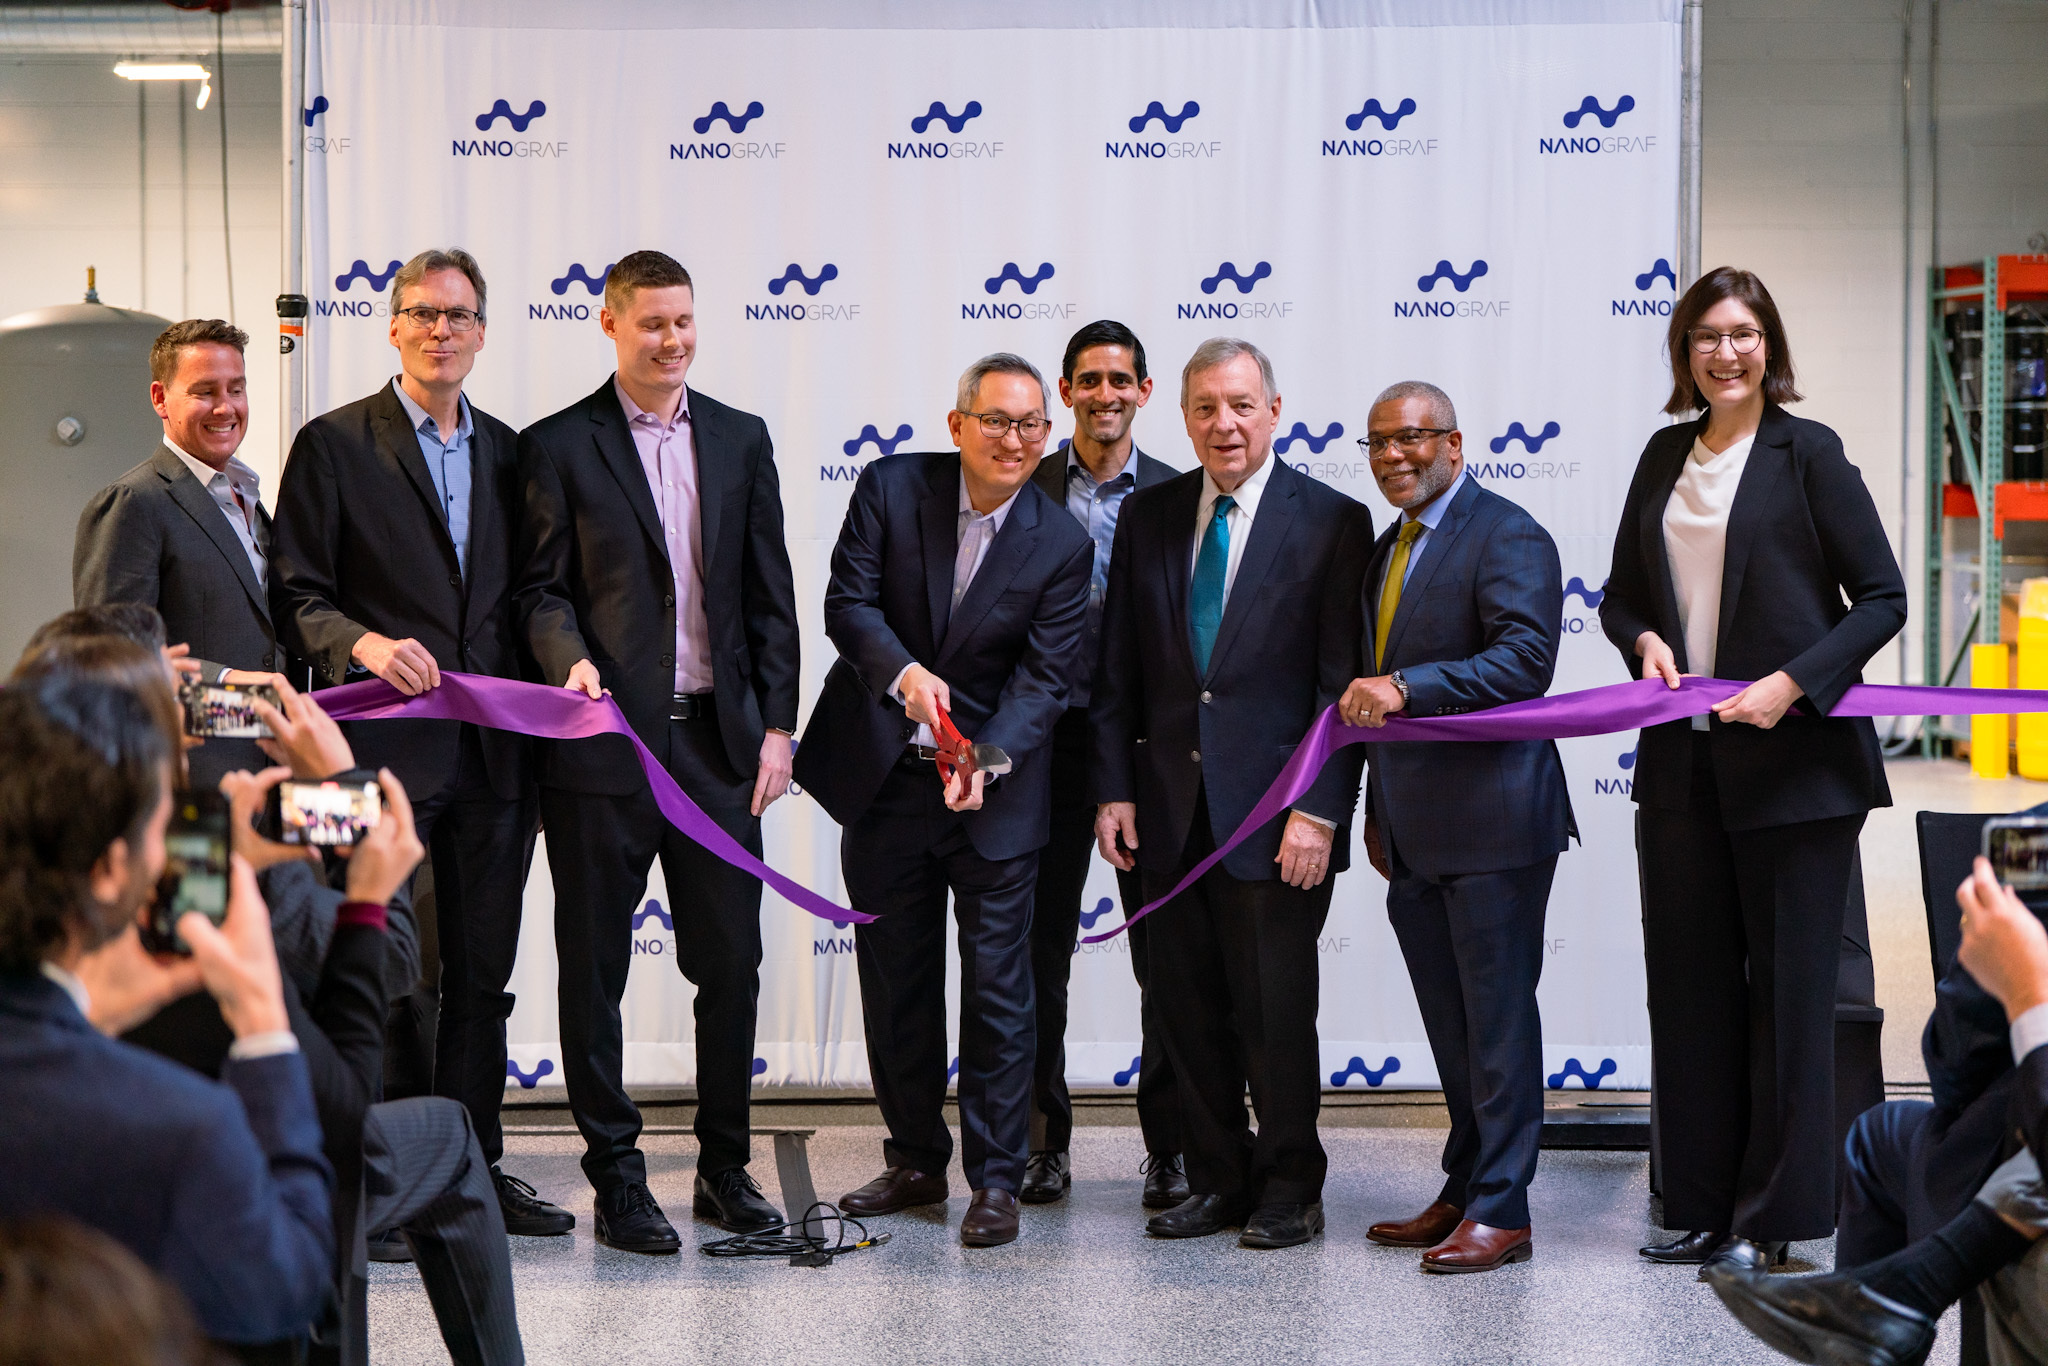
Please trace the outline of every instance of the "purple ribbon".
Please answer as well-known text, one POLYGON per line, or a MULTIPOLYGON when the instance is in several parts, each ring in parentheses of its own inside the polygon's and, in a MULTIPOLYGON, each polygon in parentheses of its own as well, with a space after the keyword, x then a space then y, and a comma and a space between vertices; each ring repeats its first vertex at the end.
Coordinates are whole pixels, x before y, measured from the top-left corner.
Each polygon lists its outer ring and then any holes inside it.
MULTIPOLYGON (((338 722, 400 718, 458 720, 490 728, 551 739, 575 739, 618 733, 632 742, 661 813, 674 827, 724 861, 761 879, 791 902, 818 917, 840 923, 870 923, 874 917, 841 906, 780 873, 757 858, 701 810, 636 735, 609 694, 596 702, 580 691, 519 681, 442 671, 440 687, 410 698, 385 681, 374 679, 319 692, 317 701, 338 722)), ((671 889, 672 898, 684 893, 671 889)))
MULTIPOLYGON (((1512 741, 1575 738, 1637 729, 1709 713, 1712 706, 1749 686, 1745 682, 1686 676, 1675 691, 1659 680, 1641 680, 1513 703, 1479 712, 1426 718, 1389 717, 1384 728, 1370 729, 1343 724, 1333 706, 1318 717, 1271 786, 1232 835, 1188 872, 1169 893, 1147 904, 1115 928, 1083 938, 1087 944, 1110 939, 1186 890, 1239 845, 1283 812, 1310 789, 1326 762, 1340 748, 1360 742, 1441 741, 1512 741)), ((1850 687, 1829 714, 1832 718, 2037 713, 2048 712, 2048 691, 1865 684, 1850 687)))

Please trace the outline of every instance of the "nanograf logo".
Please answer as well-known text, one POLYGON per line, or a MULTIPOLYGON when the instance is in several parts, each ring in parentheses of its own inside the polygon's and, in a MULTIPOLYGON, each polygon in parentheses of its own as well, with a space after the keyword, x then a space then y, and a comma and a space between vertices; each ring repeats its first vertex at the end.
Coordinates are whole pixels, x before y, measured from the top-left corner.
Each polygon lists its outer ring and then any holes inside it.
POLYGON ((1551 1089, 1563 1089, 1568 1078, 1577 1077, 1587 1090, 1599 1089, 1600 1081, 1618 1071, 1617 1063, 1611 1058, 1603 1058, 1596 1069, 1590 1073, 1584 1069, 1576 1057, 1567 1058, 1562 1070, 1547 1077, 1547 1086, 1551 1089))
POLYGON ((501 98, 495 101, 490 110, 476 117, 474 124, 479 131, 489 131, 501 116, 515 132, 525 133, 532 122, 546 114, 547 106, 540 100, 532 100, 524 114, 515 113, 508 101, 501 98))
POLYGON ((1360 112, 1345 117, 1344 122, 1348 130, 1358 131, 1368 118, 1376 119, 1385 131, 1395 130, 1404 118, 1416 112, 1417 104, 1413 98, 1403 98, 1391 113, 1384 109, 1377 98, 1368 98, 1360 112))
POLYGON ((1363 1078, 1369 1087, 1379 1087, 1388 1076, 1400 1070, 1399 1058, 1387 1057, 1380 1068, 1374 1069, 1367 1066, 1360 1057, 1353 1056, 1344 1069, 1330 1074, 1330 1085, 1339 1088, 1346 1086, 1350 1078, 1355 1075, 1363 1078))
POLYGON ((768 1071, 768 1064, 765 1059, 757 1056, 752 1060, 751 1069, 751 1076, 757 1078, 762 1076, 768 1071))
POLYGON ((382 272, 372 271, 365 260, 356 259, 348 270, 335 278, 336 291, 347 292, 351 287, 353 281, 359 278, 368 284, 376 292, 384 291, 402 263, 394 259, 382 272))
POLYGON ((1117 1070, 1112 1077, 1113 1083, 1119 1087, 1125 1087, 1131 1084, 1138 1076, 1141 1070, 1141 1056, 1133 1057, 1128 1068, 1117 1070))
POLYGON ((1235 284, 1240 294, 1249 294, 1259 281, 1272 275, 1272 266, 1267 261, 1258 261, 1248 274, 1240 274, 1233 262, 1223 261, 1216 272, 1200 282, 1202 293, 1214 295, 1223 281, 1228 280, 1235 284))
POLYGON ((835 264, 827 262, 823 265, 815 277, 807 276, 798 264, 792 262, 781 276, 768 282, 767 286, 769 293, 780 296, 791 283, 800 285, 807 296, 816 296, 825 283, 838 278, 839 272, 835 264))
POLYGON ((1617 757, 1617 767, 1624 771, 1631 771, 1636 764, 1640 745, 1640 740, 1637 747, 1617 757))
POLYGON ((531 1090, 535 1088, 541 1079, 553 1073, 555 1069, 552 1060, 541 1058, 530 1073, 522 1070, 516 1061, 508 1059, 506 1067, 506 1076, 517 1081, 521 1089, 531 1090))
POLYGON ((1115 905, 1110 898, 1104 897, 1099 899, 1092 911, 1083 911, 1080 915, 1080 925, 1085 930, 1092 931, 1099 922, 1112 913, 1115 905))
POLYGON ((590 295, 595 296, 602 292, 604 282, 615 263, 608 264, 593 277, 581 263, 572 263, 563 275, 550 281, 550 290, 557 296, 565 295, 572 283, 582 283, 590 295))
POLYGON ((1563 599, 1568 602, 1573 597, 1579 598, 1588 610, 1598 610, 1604 598, 1604 589, 1588 587, 1582 578, 1574 575, 1567 583, 1563 591, 1563 599))
POLYGON ((707 134, 715 122, 724 121, 733 134, 743 134, 750 122, 763 116, 765 107, 758 101, 751 101, 743 113, 735 115, 724 101, 716 101, 707 114, 694 120, 691 127, 699 135, 707 134))
POLYGON ((1533 454, 1539 452, 1545 443, 1559 435, 1562 430, 1556 421, 1547 422, 1540 432, 1532 435, 1526 430, 1520 421, 1509 423, 1506 433, 1489 441, 1489 449, 1496 454, 1504 453, 1512 442, 1520 441, 1527 452, 1533 454))
POLYGON ((1430 293, 1440 280, 1449 282, 1458 293, 1467 292, 1474 280, 1489 273, 1487 262, 1482 259, 1474 260, 1468 270, 1460 272, 1453 268, 1451 261, 1444 259, 1438 261, 1432 271, 1417 280, 1417 289, 1424 293, 1430 293))
POLYGON ((331 108, 330 101, 323 95, 316 95, 310 105, 301 111, 305 127, 311 128, 315 120, 331 108))
POLYGON ((1157 119, 1167 132, 1173 134, 1180 132, 1185 123, 1199 115, 1201 106, 1193 101, 1186 101, 1178 115, 1168 113, 1160 101, 1150 101, 1144 112, 1128 121, 1129 130, 1134 133, 1143 133, 1151 121, 1157 119))
MULTIPOLYGON (((858 456, 863 446, 871 441, 882 456, 891 455, 913 434, 910 424, 899 424, 893 436, 884 438, 873 424, 865 424, 856 437, 843 443, 842 449, 848 457, 858 456)), ((832 922, 837 926, 841 926, 841 922, 832 922)))
POLYGON ((1638 291, 1648 291, 1659 277, 1666 280, 1675 291, 1676 287, 1675 272, 1669 261, 1661 257, 1656 260, 1648 271, 1635 276, 1635 286, 1638 291))
POLYGON ((1604 109, 1594 95, 1586 95, 1577 109, 1566 112, 1562 117, 1563 126, 1569 129, 1576 129, 1587 115, 1597 118, 1602 128, 1611 130, 1622 115, 1634 109, 1636 103, 1632 96, 1624 94, 1616 102, 1612 110, 1604 109))
POLYGON ((1022 293, 1029 295, 1034 294, 1039 285, 1052 278, 1054 274, 1054 266, 1049 262, 1044 262, 1029 276, 1024 275, 1016 262, 1006 262, 999 274, 984 281, 985 292, 991 295, 998 294, 1006 282, 1015 282, 1022 293))
POLYGON ((672 918, 659 901, 650 899, 644 905, 632 918, 632 929, 636 931, 641 930, 650 919, 658 921, 662 929, 672 931, 674 927, 672 918))
POLYGON ((923 135, 935 121, 943 123, 949 132, 957 134, 963 131, 967 123, 983 113, 983 106, 977 100, 969 100, 958 115, 953 115, 942 101, 934 101, 925 113, 914 117, 910 121, 911 130, 917 134, 923 135))
POLYGON ((1321 454, 1329 444, 1344 435, 1344 427, 1339 423, 1331 422, 1320 436, 1312 433, 1305 423, 1296 421, 1289 432, 1276 438, 1273 444, 1274 450, 1284 453, 1296 442, 1305 442, 1312 453, 1321 454))

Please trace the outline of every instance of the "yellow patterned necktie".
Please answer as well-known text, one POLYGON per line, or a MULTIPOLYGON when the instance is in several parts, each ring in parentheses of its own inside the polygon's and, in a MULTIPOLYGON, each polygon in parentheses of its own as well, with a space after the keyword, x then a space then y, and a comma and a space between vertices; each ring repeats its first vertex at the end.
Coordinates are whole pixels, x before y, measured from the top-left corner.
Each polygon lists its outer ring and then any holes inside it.
POLYGON ((1417 520, 1409 519, 1404 521, 1399 533, 1397 544, 1390 559, 1380 595, 1375 631, 1375 668, 1383 668, 1387 641, 1400 598, 1413 545, 1426 528, 1417 520))

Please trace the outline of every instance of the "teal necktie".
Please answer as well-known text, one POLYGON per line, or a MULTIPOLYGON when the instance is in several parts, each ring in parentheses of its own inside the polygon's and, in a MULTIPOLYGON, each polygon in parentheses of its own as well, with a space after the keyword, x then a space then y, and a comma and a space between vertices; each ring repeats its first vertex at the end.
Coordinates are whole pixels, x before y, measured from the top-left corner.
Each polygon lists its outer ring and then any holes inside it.
POLYGON ((1230 545, 1230 534, 1227 513, 1236 504, 1230 495, 1222 495, 1217 500, 1202 539, 1194 572, 1191 591, 1191 637, 1198 674, 1206 676, 1223 615, 1226 571, 1230 545))

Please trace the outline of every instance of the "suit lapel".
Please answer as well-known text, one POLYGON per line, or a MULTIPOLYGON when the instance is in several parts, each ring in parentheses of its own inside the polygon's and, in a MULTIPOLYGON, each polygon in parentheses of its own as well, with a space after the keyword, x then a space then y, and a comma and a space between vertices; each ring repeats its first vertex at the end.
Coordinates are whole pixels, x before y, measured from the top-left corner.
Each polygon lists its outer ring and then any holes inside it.
POLYGON ((1210 660, 1209 677, 1213 676, 1253 608, 1258 589, 1267 577, 1290 530, 1298 508, 1299 475, 1270 453, 1268 459, 1276 462, 1269 475, 1236 576, 1230 586, 1224 612, 1210 660))
MULTIPOLYGON (((455 550, 445 511, 406 411, 387 385, 380 393, 376 411, 376 440, 381 454, 403 472, 426 507, 429 521, 436 531, 438 539, 451 562, 456 560, 455 550)), ((472 474, 472 500, 478 482, 472 474)), ((476 437, 473 424, 471 447, 475 449, 476 437)))
POLYGON ((717 549, 723 500, 732 474, 729 449, 723 429, 709 412, 710 402, 690 390, 692 443, 695 453, 701 554, 704 562, 703 572, 707 581, 721 581, 712 575, 711 565, 717 549))
POLYGON ((1792 433, 1781 409, 1767 408, 1743 470, 1730 511, 1725 534, 1715 658, 1720 659, 1739 598, 1748 559, 1756 541, 1758 529, 1778 481, 1787 464, 1792 433))
POLYGON ((958 548, 958 513, 960 490, 957 457, 938 455, 927 466, 928 493, 920 505, 919 520, 931 626, 931 639, 936 650, 948 634, 954 565, 958 548))
POLYGON ((594 430, 594 442, 602 460, 617 481, 649 540, 666 561, 667 555, 666 543, 647 478, 611 380, 607 381, 593 397, 591 414, 594 430))
POLYGON ((1159 541, 1165 564, 1161 566, 1167 588, 1167 604, 1172 628, 1169 632, 1177 658, 1182 662, 1189 678, 1199 681, 1200 675, 1195 666, 1191 633, 1190 600, 1192 563, 1195 552, 1194 526, 1204 485, 1203 477, 1198 472, 1190 478, 1184 493, 1177 490, 1172 498, 1163 500, 1161 515, 1166 523, 1159 541))
POLYGON ((1064 448, 1046 453, 1040 460, 1032 475, 1032 480, 1050 499, 1064 507, 1066 499, 1068 451, 1064 448))
POLYGON ((1134 487, 1141 489, 1175 478, 1179 472, 1147 455, 1134 444, 1132 462, 1134 470, 1134 487))
MULTIPOLYGON (((1436 527, 1429 533, 1420 557, 1408 572, 1388 635, 1385 660, 1390 661, 1395 657, 1406 626, 1415 614, 1417 602, 1449 552, 1480 493, 1480 485, 1468 473, 1464 487, 1459 490, 1436 527)), ((1402 519, 1397 518, 1394 525, 1397 532, 1402 519)))
MULTIPOLYGON (((268 622, 270 616, 267 596, 258 580, 246 550, 226 520, 226 514, 207 489, 169 448, 160 444, 152 463, 158 474, 166 481, 173 501, 189 515, 227 561, 248 595, 268 622)), ((259 510, 257 521, 258 544, 260 550, 268 538, 267 521, 259 510)))
POLYGON ((1377 539, 1368 564, 1364 580, 1362 609, 1365 627, 1363 668, 1367 674, 1376 674, 1378 665, 1373 653, 1377 632, 1381 576, 1387 566, 1403 520, 1397 514, 1377 539))
POLYGON ((957 609, 953 611, 937 660, 943 665, 951 651, 967 640, 1024 564, 1037 540, 1038 506, 1020 491, 1001 528, 990 545, 957 609))

